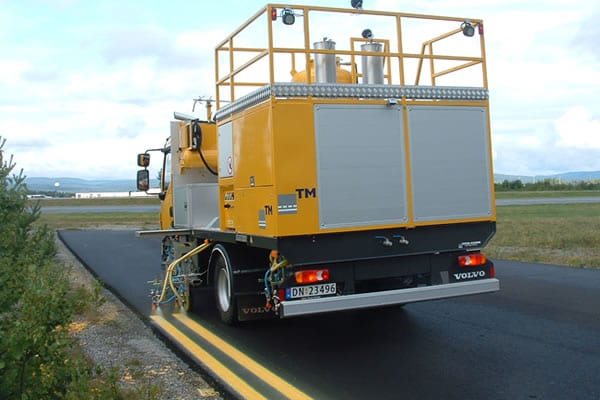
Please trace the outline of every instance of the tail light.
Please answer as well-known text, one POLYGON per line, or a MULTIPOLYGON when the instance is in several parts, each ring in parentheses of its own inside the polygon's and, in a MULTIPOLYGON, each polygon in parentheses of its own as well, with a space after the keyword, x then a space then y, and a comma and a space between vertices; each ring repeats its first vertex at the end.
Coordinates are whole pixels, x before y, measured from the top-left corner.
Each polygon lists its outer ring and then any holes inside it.
POLYGON ((484 254, 478 253, 473 253, 475 254, 462 255, 458 257, 458 262, 460 267, 474 267, 481 266, 487 263, 487 258, 484 254))
POLYGON ((295 277, 296 283, 300 284, 320 282, 325 282, 329 280, 330 274, 328 269, 320 269, 318 270, 307 270, 295 272, 295 277))

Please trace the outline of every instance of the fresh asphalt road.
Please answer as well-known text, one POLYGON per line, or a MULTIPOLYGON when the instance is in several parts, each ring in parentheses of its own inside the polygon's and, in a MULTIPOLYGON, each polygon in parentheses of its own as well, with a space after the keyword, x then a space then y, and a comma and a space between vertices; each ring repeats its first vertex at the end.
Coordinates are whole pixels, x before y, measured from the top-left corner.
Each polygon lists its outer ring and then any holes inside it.
MULTIPOLYGON (((195 318, 219 336, 306 393, 317 399, 600 399, 600 271, 504 261, 498 260, 496 264, 497 275, 501 282, 501 289, 498 293, 408 305, 404 307, 332 314, 286 320, 266 321, 231 327, 221 325, 210 303, 195 318)), ((136 238, 133 231, 61 231, 60 236, 70 249, 114 291, 142 315, 148 315, 150 310, 147 281, 152 280, 159 270, 159 239, 136 238)))

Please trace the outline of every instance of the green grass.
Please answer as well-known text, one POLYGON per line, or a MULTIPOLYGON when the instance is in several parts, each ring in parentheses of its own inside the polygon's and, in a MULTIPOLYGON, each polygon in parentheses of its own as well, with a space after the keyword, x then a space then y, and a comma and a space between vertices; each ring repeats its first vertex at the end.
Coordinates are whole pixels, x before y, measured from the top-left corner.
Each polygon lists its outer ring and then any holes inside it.
MULTIPOLYGON (((600 268, 600 203, 595 204, 567 204, 502 206, 497 208, 497 233, 486 250, 486 254, 491 257, 530 262, 537 262, 591 268, 600 268)), ((53 229, 88 229, 101 228, 158 229, 158 213, 84 213, 62 214, 42 214, 37 224, 46 224, 53 229)), ((114 200, 122 201, 131 199, 94 199, 102 205, 115 205, 114 200)), ((150 204, 157 204, 157 199, 140 199, 150 204)))
POLYGON ((151 212, 147 213, 128 213, 84 213, 62 214, 46 214, 42 213, 36 224, 43 225, 48 225, 52 230, 67 229, 89 229, 106 227, 111 228, 152 229, 158 229, 158 213, 151 212))
POLYGON ((533 198, 554 198, 587 197, 600 197, 600 191, 590 190, 582 190, 580 191, 509 191, 505 192, 499 191, 496 192, 496 198, 500 199, 533 198))
POLYGON ((494 258, 500 258, 531 262, 549 263, 576 267, 595 268, 600 268, 600 203, 598 204, 566 204, 548 205, 504 206, 497 208, 497 233, 486 250, 487 255, 494 258))
POLYGON ((161 201, 156 197, 151 197, 147 198, 108 198, 82 199, 66 198, 44 199, 29 200, 33 203, 39 201, 40 206, 44 207, 75 206, 112 206, 135 205, 159 205, 161 201))

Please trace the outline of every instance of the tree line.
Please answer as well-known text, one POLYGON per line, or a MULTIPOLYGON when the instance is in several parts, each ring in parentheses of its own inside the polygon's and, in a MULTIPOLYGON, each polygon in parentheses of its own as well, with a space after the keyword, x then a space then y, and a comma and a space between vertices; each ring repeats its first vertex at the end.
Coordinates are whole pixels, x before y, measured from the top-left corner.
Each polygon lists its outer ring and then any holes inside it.
POLYGON ((495 183, 495 190, 498 191, 584 191, 591 190, 589 191, 600 190, 600 180, 589 181, 563 182, 559 179, 545 179, 541 181, 524 183, 520 180, 512 180, 514 181, 505 180, 500 183, 495 183))

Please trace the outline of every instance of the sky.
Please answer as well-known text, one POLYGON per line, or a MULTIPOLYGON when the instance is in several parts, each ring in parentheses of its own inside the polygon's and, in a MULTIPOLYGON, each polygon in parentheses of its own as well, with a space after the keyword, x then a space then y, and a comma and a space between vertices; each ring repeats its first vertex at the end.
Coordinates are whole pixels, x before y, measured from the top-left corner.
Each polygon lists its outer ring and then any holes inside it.
MULTIPOLYGON (((252 0, 188 1, 118 0, 0 0, 0 137, 6 139, 5 152, 14 155, 17 165, 29 177, 71 177, 89 179, 135 179, 136 154, 148 148, 160 147, 168 134, 173 111, 191 113, 193 97, 214 95, 214 47, 266 3, 252 0)), ((363 0, 366 9, 478 18, 484 20, 489 83, 494 169, 496 173, 519 175, 540 175, 574 171, 600 171, 600 2, 592 0, 420 0, 412 3, 395 0, 363 0)), ((350 0, 306 0, 285 2, 348 8, 350 0)))

